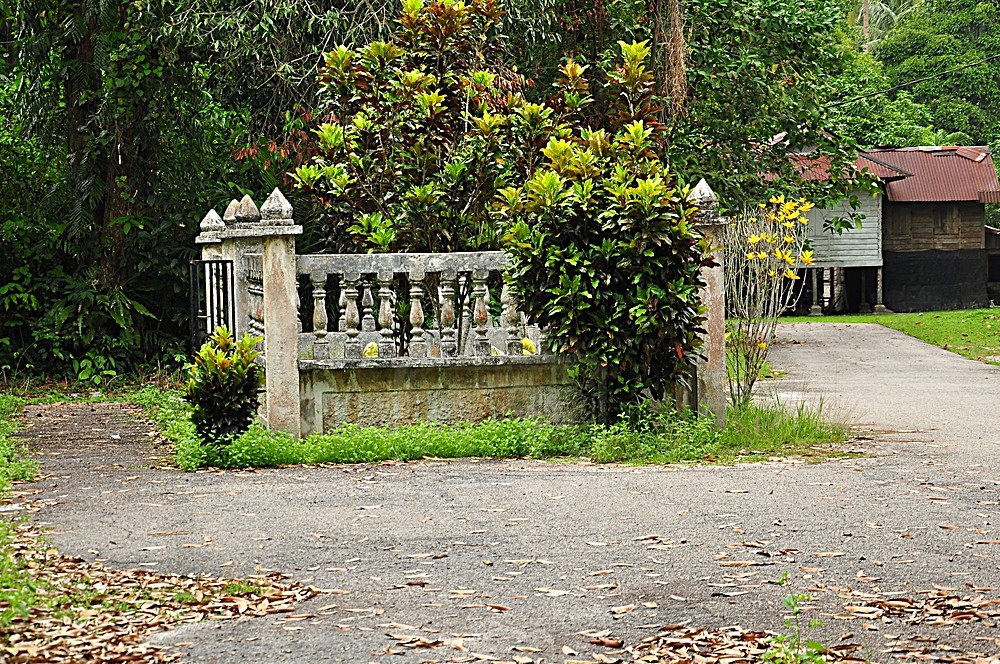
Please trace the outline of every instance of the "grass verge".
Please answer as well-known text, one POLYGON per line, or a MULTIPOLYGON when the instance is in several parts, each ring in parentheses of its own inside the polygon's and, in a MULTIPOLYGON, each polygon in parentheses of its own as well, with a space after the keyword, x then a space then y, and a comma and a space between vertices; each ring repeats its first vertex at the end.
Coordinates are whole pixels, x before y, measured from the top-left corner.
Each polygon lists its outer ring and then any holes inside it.
POLYGON ((813 317, 783 317, 780 322, 845 323, 871 323, 885 326, 968 358, 1000 365, 1000 329, 1000 309, 973 309, 949 311, 893 314, 880 314, 813 317))
POLYGON ((186 471, 204 467, 242 468, 325 463, 370 463, 388 460, 406 461, 428 458, 589 458, 598 463, 728 463, 765 460, 772 457, 794 455, 818 458, 846 455, 836 447, 851 437, 848 427, 824 422, 821 411, 802 407, 791 413, 778 404, 753 404, 729 412, 727 427, 720 432, 709 419, 682 416, 666 411, 655 415, 645 411, 613 426, 581 425, 554 425, 543 420, 517 418, 451 425, 424 423, 391 429, 346 425, 331 432, 295 440, 289 435, 255 426, 222 449, 201 443, 190 420, 190 409, 179 393, 146 387, 127 397, 131 402, 143 407, 175 446, 176 463, 186 471))
POLYGON ((11 434, 19 428, 15 418, 22 412, 25 403, 23 399, 12 395, 0 394, 0 497, 7 495, 12 480, 29 480, 33 478, 38 468, 37 463, 29 458, 24 447, 13 440, 11 434))

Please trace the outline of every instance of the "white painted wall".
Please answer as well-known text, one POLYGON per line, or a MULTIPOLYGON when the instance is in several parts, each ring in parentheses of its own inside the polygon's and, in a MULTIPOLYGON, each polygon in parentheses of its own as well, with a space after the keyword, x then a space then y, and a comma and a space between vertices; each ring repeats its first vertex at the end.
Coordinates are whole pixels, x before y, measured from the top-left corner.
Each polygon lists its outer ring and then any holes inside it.
POLYGON ((865 191, 856 190, 851 193, 857 197, 861 205, 856 211, 850 207, 850 196, 830 208, 815 208, 808 213, 809 224, 807 234, 814 250, 815 267, 877 267, 882 265, 882 196, 872 196, 865 191), (824 231, 824 222, 837 217, 851 218, 858 215, 865 215, 860 221, 860 227, 853 230, 845 230, 842 235, 824 231))

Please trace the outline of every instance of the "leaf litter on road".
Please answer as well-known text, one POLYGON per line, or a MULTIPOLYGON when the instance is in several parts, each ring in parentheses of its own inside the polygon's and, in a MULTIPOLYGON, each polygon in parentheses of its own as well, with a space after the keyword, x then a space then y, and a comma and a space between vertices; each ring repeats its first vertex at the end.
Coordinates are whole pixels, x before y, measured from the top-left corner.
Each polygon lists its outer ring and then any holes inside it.
POLYGON ((294 607, 300 602, 320 594, 319 590, 309 586, 281 582, 282 575, 275 573, 238 580, 209 577, 190 577, 137 569, 121 570, 106 568, 103 564, 61 554, 41 541, 39 532, 29 524, 17 525, 10 543, 13 555, 20 560, 34 584, 38 600, 21 612, 0 602, 0 615, 10 612, 10 621, 0 637, 0 660, 17 664, 43 662, 70 664, 83 661, 119 663, 172 661, 180 655, 164 651, 166 647, 143 642, 146 637, 184 623, 196 623, 208 618, 224 620, 248 616, 294 613, 294 607))

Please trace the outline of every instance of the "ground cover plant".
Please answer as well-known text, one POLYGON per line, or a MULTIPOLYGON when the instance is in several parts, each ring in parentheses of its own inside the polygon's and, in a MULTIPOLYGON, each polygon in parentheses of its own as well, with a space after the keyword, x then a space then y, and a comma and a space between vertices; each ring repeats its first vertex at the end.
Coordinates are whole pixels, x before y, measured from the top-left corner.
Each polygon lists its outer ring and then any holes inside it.
POLYGON ((0 394, 0 499, 6 494, 12 480, 27 480, 32 478, 37 470, 37 463, 27 457, 24 448, 11 438, 11 434, 18 428, 15 419, 21 412, 24 404, 23 399, 9 394, 0 394))
POLYGON ((329 433, 296 440, 283 432, 269 431, 255 425, 223 447, 206 444, 198 436, 190 417, 190 407, 178 392, 147 387, 127 397, 130 402, 142 407, 175 446, 175 461, 185 471, 205 467, 235 468, 328 463, 371 463, 386 460, 481 458, 589 459, 598 463, 729 463, 766 460, 774 457, 795 455, 820 459, 849 454, 839 446, 851 437, 848 426, 824 421, 822 409, 799 408, 790 412, 778 403, 750 404, 729 410, 726 428, 719 432, 710 419, 680 415, 668 410, 633 409, 613 425, 554 425, 542 420, 516 418, 452 425, 423 423, 391 429, 345 425, 329 433))
POLYGON ((1000 309, 982 309, 890 314, 844 315, 817 317, 783 317, 781 322, 858 323, 879 324, 971 359, 1000 365, 1000 309))

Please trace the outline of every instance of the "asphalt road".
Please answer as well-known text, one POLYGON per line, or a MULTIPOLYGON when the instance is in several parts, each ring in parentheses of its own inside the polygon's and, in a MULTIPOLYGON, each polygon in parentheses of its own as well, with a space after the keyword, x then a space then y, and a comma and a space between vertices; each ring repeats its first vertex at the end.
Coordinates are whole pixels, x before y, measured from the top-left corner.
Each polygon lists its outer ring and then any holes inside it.
POLYGON ((954 626, 906 625, 896 621, 841 620, 846 595, 857 590, 876 596, 919 597, 936 586, 996 598, 1000 592, 972 590, 1000 585, 1000 544, 1000 487, 1000 368, 970 361, 876 325, 797 324, 782 326, 770 360, 788 375, 765 388, 787 403, 821 402, 827 415, 844 418, 872 431, 865 458, 810 464, 792 460, 733 467, 625 467, 519 461, 462 461, 192 473, 150 468, 162 452, 150 446, 147 427, 127 411, 35 409, 38 434, 57 417, 99 422, 85 435, 47 435, 31 443, 43 458, 42 498, 55 502, 34 517, 54 528, 53 541, 63 552, 106 560, 108 565, 176 573, 242 576, 272 569, 331 592, 302 604, 297 615, 201 623, 156 636, 157 643, 174 644, 190 662, 394 662, 515 660, 540 662, 632 658, 589 642, 597 631, 636 643, 662 625, 685 621, 712 629, 737 623, 749 629, 782 628, 781 598, 789 591, 773 583, 787 570, 794 589, 812 592, 819 639, 832 643, 851 632, 872 661, 890 661, 885 639, 907 634, 956 652, 1000 654, 1000 628, 990 621, 954 626), (437 646, 409 648, 404 637, 418 636, 437 646))

